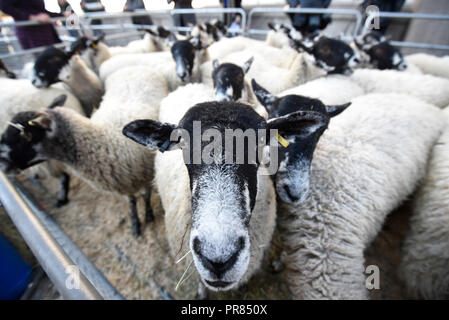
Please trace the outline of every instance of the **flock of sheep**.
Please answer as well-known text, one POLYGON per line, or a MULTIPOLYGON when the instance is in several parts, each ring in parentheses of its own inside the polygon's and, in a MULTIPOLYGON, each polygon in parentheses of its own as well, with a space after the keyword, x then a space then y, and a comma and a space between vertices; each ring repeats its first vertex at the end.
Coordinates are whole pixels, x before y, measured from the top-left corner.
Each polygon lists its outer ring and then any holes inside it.
POLYGON ((145 222, 154 221, 150 200, 152 186, 157 189, 164 211, 166 233, 172 256, 190 252, 200 278, 199 297, 205 297, 207 289, 218 291, 238 288, 257 272, 270 245, 275 228, 279 230, 286 254, 284 261, 293 298, 306 299, 368 299, 365 282, 364 251, 381 229, 387 215, 415 192, 410 230, 404 245, 401 268, 410 291, 419 298, 449 298, 449 113, 449 97, 449 58, 420 54, 404 57, 379 34, 372 32, 350 42, 319 35, 305 39, 297 32, 284 25, 272 25, 265 42, 243 37, 226 38, 223 26, 212 23, 195 26, 189 36, 176 35, 162 28, 147 31, 143 39, 130 42, 126 47, 108 47, 102 39, 81 38, 65 51, 50 47, 37 58, 29 73, 30 79, 10 79, 15 76, 1 63, 0 95, 1 115, 0 168, 8 173, 15 173, 46 161, 50 172, 61 181, 56 206, 65 206, 69 201, 70 176, 74 175, 99 190, 121 194, 129 199, 132 234, 138 237, 142 232, 136 204, 140 192, 145 200, 145 222), (214 127, 223 135, 226 129, 277 129, 281 137, 278 144, 279 170, 270 177, 261 163, 227 164, 184 164, 182 140, 174 141, 169 138, 178 128, 192 133, 195 121, 201 121, 203 131, 214 127))

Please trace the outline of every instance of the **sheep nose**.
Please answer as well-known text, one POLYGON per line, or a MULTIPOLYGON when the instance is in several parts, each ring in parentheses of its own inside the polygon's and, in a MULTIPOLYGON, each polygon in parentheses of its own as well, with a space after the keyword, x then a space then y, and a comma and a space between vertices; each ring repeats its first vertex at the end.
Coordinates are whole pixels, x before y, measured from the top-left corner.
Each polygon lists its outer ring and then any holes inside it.
POLYGON ((285 185, 284 188, 285 193, 286 193, 292 202, 297 202, 300 198, 300 197, 292 193, 292 192, 289 186, 287 185, 285 185))
POLYGON ((229 270, 234 266, 237 261, 239 255, 245 245, 245 241, 244 237, 239 237, 236 245, 234 245, 231 255, 226 258, 222 261, 216 258, 207 257, 207 254, 203 248, 204 247, 201 240, 200 241, 197 236, 193 241, 193 250, 200 260, 203 266, 212 273, 219 279, 229 270))
POLYGON ((180 73, 179 76, 182 81, 185 81, 187 77, 187 75, 188 75, 186 71, 184 71, 180 73))

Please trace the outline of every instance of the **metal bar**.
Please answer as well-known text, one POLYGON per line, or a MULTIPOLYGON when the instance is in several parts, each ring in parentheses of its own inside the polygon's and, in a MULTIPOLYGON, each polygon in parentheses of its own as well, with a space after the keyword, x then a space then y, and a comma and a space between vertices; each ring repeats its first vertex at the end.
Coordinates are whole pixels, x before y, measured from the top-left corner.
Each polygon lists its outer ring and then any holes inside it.
MULTIPOLYGON (((449 15, 435 14, 414 13, 394 12, 378 12, 374 11, 369 13, 363 26, 363 29, 357 33, 365 34, 376 18, 384 17, 388 18, 407 19, 412 19, 435 20, 449 20, 449 15)), ((449 50, 449 45, 432 44, 411 42, 395 41, 391 41, 392 44, 396 46, 405 47, 426 49, 441 50, 449 50)))
POLYGON ((8 180, 3 172, 0 172, 0 200, 7 212, 31 250, 38 260, 40 264, 54 284, 57 289, 65 299, 75 299, 82 300, 101 299, 101 297, 89 281, 81 273, 79 279, 79 287, 69 289, 66 283, 68 276, 67 271, 75 264, 68 256, 21 197, 9 180, 8 180))
POLYGON ((424 43, 405 42, 399 41, 390 41, 390 43, 394 46, 412 48, 426 49, 439 50, 449 50, 449 45, 443 45, 424 43))
POLYGON ((87 19, 95 19, 116 18, 123 18, 139 16, 152 15, 168 15, 170 14, 170 10, 148 10, 141 9, 130 12, 113 13, 99 12, 85 13, 85 14, 81 16, 87 19))
POLYGON ((248 21, 247 25, 249 34, 265 34, 269 31, 260 29, 251 29, 251 25, 254 14, 259 13, 291 13, 314 14, 328 14, 347 15, 355 17, 355 25, 353 34, 356 36, 362 22, 362 17, 361 13, 357 10, 351 9, 336 9, 308 8, 288 8, 288 9, 276 7, 270 8, 254 8, 250 10, 248 17, 248 21))
MULTIPOLYGON (((12 53, 6 54, 2 54, 0 55, 0 59, 6 59, 8 58, 22 56, 31 54, 35 53, 39 53, 43 51, 49 47, 44 46, 46 47, 39 47, 31 49, 17 51, 12 53)), ((60 43, 52 46, 59 48, 62 48, 66 45, 62 43, 60 43)))
POLYGON ((103 298, 90 282, 87 279, 83 273, 79 271, 79 276, 75 285, 70 286, 68 281, 70 275, 68 271, 72 269, 75 265, 73 261, 63 249, 28 204, 21 196, 8 179, 3 172, 0 172, 0 200, 8 214, 44 270, 64 299, 79 300, 90 300, 103 298))
POLYGON ((33 21, 27 20, 28 21, 9 22, 0 22, 0 26, 1 28, 6 27, 13 27, 30 26, 34 26, 38 25, 49 24, 54 23, 58 21, 62 21, 66 19, 66 17, 58 17, 56 18, 51 18, 49 23, 42 23, 37 21, 33 21))
POLYGON ((82 252, 79 248, 56 223, 46 212, 41 209, 32 196, 15 178, 11 178, 11 182, 25 202, 32 210, 36 216, 67 254, 80 270, 81 272, 101 295, 104 299, 111 300, 121 300, 125 298, 116 290, 104 276, 90 261, 82 252))
POLYGON ((202 9, 174 9, 170 11, 171 16, 172 15, 179 14, 212 14, 217 13, 215 14, 234 13, 239 13, 241 16, 241 26, 242 26, 241 30, 235 30, 236 33, 244 33, 245 26, 247 25, 247 15, 244 9, 240 8, 204 8, 202 9))
MULTIPOLYGON (((73 14, 80 19, 85 19, 90 20, 94 19, 115 18, 125 18, 129 17, 142 16, 152 14, 162 14, 169 15, 171 11, 167 10, 157 10, 153 11, 141 10, 137 10, 132 12, 124 12, 116 14, 107 13, 105 12, 87 13, 77 16, 79 15, 73 14)), ((12 28, 10 27, 33 26, 45 24, 40 22, 27 20, 27 21, 4 22, 0 22, 0 27, 5 27, 12 28)), ((59 21, 63 21, 67 20, 67 17, 57 17, 55 18, 51 18, 49 23, 54 23, 59 21)))

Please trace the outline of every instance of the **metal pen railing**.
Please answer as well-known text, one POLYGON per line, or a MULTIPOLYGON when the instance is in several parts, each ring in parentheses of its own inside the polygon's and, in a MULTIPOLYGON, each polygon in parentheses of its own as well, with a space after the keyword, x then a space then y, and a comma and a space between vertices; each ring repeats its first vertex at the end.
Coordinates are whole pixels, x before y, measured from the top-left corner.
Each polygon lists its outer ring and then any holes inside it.
MULTIPOLYGON (((77 17, 83 28, 77 26, 63 27, 67 29, 81 30, 79 29, 87 30, 92 34, 92 30, 108 30, 131 29, 136 29, 144 27, 151 28, 157 28, 153 25, 136 25, 129 23, 119 22, 115 24, 91 25, 92 20, 97 19, 101 20, 105 19, 124 18, 129 18, 150 15, 155 15, 172 16, 178 14, 198 14, 202 15, 236 13, 240 13, 243 28, 234 32, 243 34, 247 19, 246 12, 240 8, 205 8, 203 9, 184 9, 162 10, 147 10, 141 9, 130 12, 125 12, 113 14, 104 12, 100 12, 86 13, 77 17)), ((18 57, 38 53, 43 51, 46 47, 40 47, 27 50, 14 51, 10 53, 0 55, 0 59, 6 59, 12 57, 18 57)), ((0 23, 0 27, 8 28, 24 26, 33 26, 43 24, 36 21, 21 21, 19 22, 4 22, 0 23)), ((166 28, 172 31, 190 31, 193 27, 168 26, 166 28)), ((123 33, 120 35, 106 35, 106 40, 111 39, 118 39, 129 35, 129 33, 123 33)), ((67 20, 63 17, 51 18, 49 23, 54 23, 67 20)), ((63 47, 65 44, 58 44, 57 47, 63 47)), ((11 41, 12 39, 7 39, 11 41)))
POLYGON ((46 213, 38 207, 17 182, 11 182, 4 173, 0 171, 0 201, 8 214, 45 272, 64 299, 77 300, 120 299, 124 299, 102 274, 96 268, 81 251, 46 213), (80 271, 73 274, 75 268, 80 271))
POLYGON ((241 8, 206 8, 202 9, 174 9, 169 12, 172 16, 176 14, 198 14, 202 15, 211 14, 218 14, 235 13, 239 13, 241 16, 241 24, 242 28, 239 30, 232 31, 234 32, 243 34, 244 30, 247 25, 247 15, 245 10, 241 8))
POLYGON ((289 13, 312 14, 332 14, 349 16, 353 16, 355 20, 355 23, 353 35, 356 36, 362 22, 362 15, 360 11, 353 9, 332 9, 310 8, 287 8, 289 9, 281 8, 254 8, 250 10, 248 17, 248 34, 265 34, 269 31, 265 29, 255 29, 251 28, 252 21, 255 14, 264 14, 281 13, 285 14, 289 13))
MULTIPOLYGON (((414 13, 394 12, 379 12, 373 11, 368 14, 362 29, 357 33, 363 34, 369 30, 373 23, 375 19, 381 18, 408 19, 439 20, 445 20, 449 21, 449 15, 435 14, 414 13)), ((449 50, 449 45, 441 44, 420 43, 414 42, 395 41, 391 41, 391 45, 402 47, 417 48, 439 50, 449 50)))

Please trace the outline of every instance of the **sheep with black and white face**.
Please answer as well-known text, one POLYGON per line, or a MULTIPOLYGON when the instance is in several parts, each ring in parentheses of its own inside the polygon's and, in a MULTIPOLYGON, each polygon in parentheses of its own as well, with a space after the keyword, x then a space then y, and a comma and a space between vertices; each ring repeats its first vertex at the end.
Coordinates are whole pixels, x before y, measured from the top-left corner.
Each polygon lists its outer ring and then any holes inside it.
POLYGON ((104 80, 114 73, 123 68, 130 66, 143 65, 155 68, 164 75, 169 85, 170 91, 175 90, 178 86, 183 85, 189 82, 201 82, 201 72, 199 68, 201 64, 209 59, 207 45, 202 42, 199 37, 192 37, 185 40, 177 40, 173 33, 171 34, 169 41, 171 52, 159 52, 118 55, 110 59, 103 64, 100 69, 100 78, 104 80))
POLYGON ((57 48, 51 47, 40 54, 36 60, 30 76, 30 79, 33 85, 38 88, 47 88, 56 83, 62 82, 69 87, 70 91, 77 97, 83 106, 84 112, 87 116, 91 115, 94 109, 99 107, 104 91, 103 84, 95 73, 86 64, 79 55, 76 54, 76 47, 71 51, 66 52, 57 48))
MULTIPOLYGON (((261 174, 264 170, 259 161, 251 162, 248 154, 252 148, 257 149, 257 145, 245 144, 243 162, 237 163, 233 146, 233 156, 230 162, 222 163, 226 158, 225 130, 253 131, 258 142, 260 129, 277 129, 290 138, 305 139, 327 124, 327 116, 317 111, 299 111, 267 122, 252 109, 246 105, 234 102, 208 102, 198 104, 188 110, 177 125, 148 120, 138 120, 128 124, 122 132, 131 139, 152 149, 163 151, 170 150, 170 155, 180 144, 186 146, 185 155, 191 159, 200 156, 199 163, 185 163, 187 179, 183 178, 184 174, 181 163, 176 173, 166 172, 164 179, 176 183, 176 187, 190 193, 191 199, 190 248, 197 271, 207 288, 217 291, 232 289, 248 280, 261 265, 264 252, 269 246, 274 229, 275 211, 274 191, 272 183, 266 174, 261 174), (212 129, 216 133, 214 139, 220 138, 222 149, 211 153, 209 145, 210 141, 197 141, 206 133, 212 129), (184 137, 170 138, 180 128, 190 137, 188 142, 184 137), (194 136, 195 121, 201 121, 200 135, 194 136), (211 155, 212 161, 207 163, 201 155, 211 155), (195 153, 195 143, 199 149, 195 153)), ((177 234, 169 237, 174 237, 173 246, 178 247, 185 227, 185 217, 172 216, 167 212, 167 220, 169 214, 171 223, 178 224, 170 229, 177 234)), ((185 208, 184 198, 176 192, 176 197, 172 198, 170 205, 183 213, 185 208)), ((175 157, 167 157, 164 162, 172 161, 170 168, 177 167, 182 160, 177 153, 175 157)), ((177 248, 171 248, 176 252, 177 248)))
POLYGON ((384 35, 376 31, 372 31, 355 39, 355 43, 359 49, 368 55, 370 64, 374 67, 381 70, 389 69, 404 70, 407 68, 407 63, 404 58, 400 50, 392 46, 384 35))
POLYGON ((325 105, 320 100, 298 95, 289 95, 281 97, 274 96, 262 87, 253 79, 252 86, 255 94, 260 103, 267 109, 269 122, 277 121, 276 118, 281 118, 286 117, 296 112, 319 112, 326 121, 312 128, 310 134, 306 137, 289 136, 280 129, 279 135, 285 138, 284 148, 279 149, 279 168, 276 174, 276 189, 279 196, 282 200, 288 203, 300 203, 308 196, 310 169, 313 155, 317 142, 325 130, 331 118, 343 112, 351 103, 339 105, 325 105))
POLYGON ((293 48, 299 51, 305 51, 314 57, 316 64, 328 72, 328 74, 351 74, 352 70, 351 69, 356 67, 361 63, 361 58, 358 52, 354 50, 345 41, 324 36, 317 36, 311 39, 295 39, 289 32, 288 34, 291 40, 291 44, 293 48))
POLYGON ((249 60, 244 63, 243 67, 230 63, 224 63, 220 64, 218 60, 214 60, 212 64, 213 68, 212 77, 215 94, 215 101, 238 101, 241 99, 244 101, 249 101, 251 91, 250 91, 244 78, 251 66, 254 59, 252 56, 249 60))
POLYGON ((149 194, 153 177, 153 152, 126 139, 121 133, 123 126, 133 120, 141 117, 156 119, 160 102, 168 93, 168 86, 162 75, 150 68, 131 67, 120 70, 106 81, 106 92, 100 107, 90 119, 66 108, 59 108, 63 103, 57 101, 45 109, 29 112, 21 112, 13 117, 10 125, 3 134, 0 147, 3 151, 1 161, 6 171, 25 169, 45 160, 56 160, 61 162, 74 174, 96 189, 106 192, 118 193, 129 199, 133 235, 139 235, 141 231, 136 205, 136 195, 143 190, 146 207, 146 221, 154 220, 149 199, 149 194), (148 84, 142 88, 138 83, 148 84))

